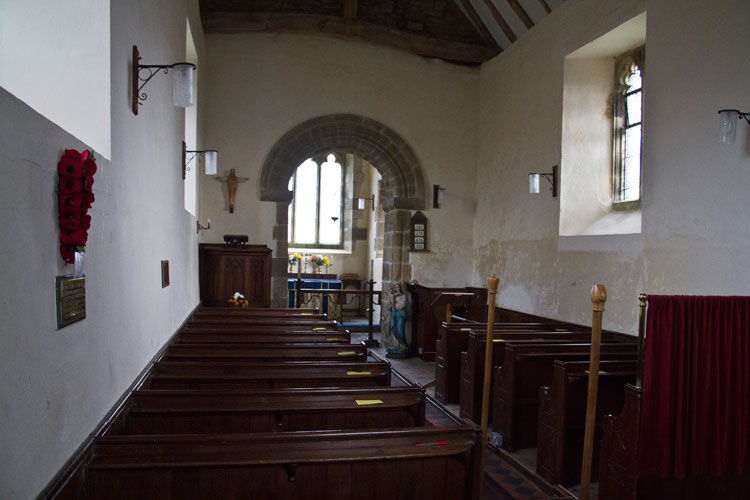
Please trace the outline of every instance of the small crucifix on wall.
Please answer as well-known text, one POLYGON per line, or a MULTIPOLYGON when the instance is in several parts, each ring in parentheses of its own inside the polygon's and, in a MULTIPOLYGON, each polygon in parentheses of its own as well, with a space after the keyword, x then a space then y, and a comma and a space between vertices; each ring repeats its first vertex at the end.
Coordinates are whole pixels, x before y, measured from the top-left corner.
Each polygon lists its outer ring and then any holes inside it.
POLYGON ((235 174, 235 170, 236 169, 232 168, 228 176, 224 177, 216 177, 215 180, 226 183, 229 203, 229 212, 230 214, 234 212, 234 205, 237 188, 238 184, 248 180, 248 178, 242 177, 237 177, 235 174))

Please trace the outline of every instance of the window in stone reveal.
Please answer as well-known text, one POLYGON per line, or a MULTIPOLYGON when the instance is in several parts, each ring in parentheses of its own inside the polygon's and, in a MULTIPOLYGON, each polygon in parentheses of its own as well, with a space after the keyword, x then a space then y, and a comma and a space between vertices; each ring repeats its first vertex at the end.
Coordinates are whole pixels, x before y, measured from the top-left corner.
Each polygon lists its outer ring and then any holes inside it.
POLYGON ((288 242, 290 247, 309 248, 343 248, 343 195, 344 178, 343 155, 330 154, 323 158, 310 158, 301 164, 289 181, 289 190, 293 192, 293 200, 289 207, 289 221, 288 242))
POLYGON ((614 119, 613 152, 613 209, 630 209, 639 207, 641 189, 643 92, 644 46, 618 58, 616 65, 613 121, 614 119))

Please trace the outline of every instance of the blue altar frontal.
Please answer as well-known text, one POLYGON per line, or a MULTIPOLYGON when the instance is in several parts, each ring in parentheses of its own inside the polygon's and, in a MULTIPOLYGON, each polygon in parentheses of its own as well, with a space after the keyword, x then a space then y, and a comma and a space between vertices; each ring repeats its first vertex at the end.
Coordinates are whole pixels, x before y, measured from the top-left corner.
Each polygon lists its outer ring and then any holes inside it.
MULTIPOLYGON (((342 284, 342 280, 334 279, 326 279, 302 278, 301 288, 304 290, 339 290, 343 288, 342 284)), ((297 278, 288 278, 288 308, 295 308, 295 294, 297 278)), ((321 313, 328 314, 328 296, 324 296, 321 305, 321 313)))

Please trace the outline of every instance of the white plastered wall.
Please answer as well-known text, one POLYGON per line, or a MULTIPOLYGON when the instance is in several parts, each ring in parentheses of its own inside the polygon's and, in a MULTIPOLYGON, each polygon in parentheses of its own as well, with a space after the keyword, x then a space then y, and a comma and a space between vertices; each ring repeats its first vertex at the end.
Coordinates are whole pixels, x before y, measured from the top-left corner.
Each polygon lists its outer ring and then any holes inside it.
POLYGON ((499 305, 586 324, 591 318, 590 289, 594 283, 606 284, 609 294, 604 318, 605 328, 636 333, 638 293, 750 294, 750 270, 748 262, 750 216, 746 195, 750 180, 750 127, 740 123, 737 145, 728 148, 717 143, 717 109, 749 107, 747 87, 750 71, 746 61, 750 35, 744 24, 750 16, 750 3, 743 0, 702 1, 698 0, 579 0, 565 2, 512 47, 481 67, 479 141, 477 185, 478 210, 474 223, 476 282, 481 285, 493 271, 500 277, 499 305), (558 237, 559 198, 528 194, 526 174, 560 162, 564 57, 648 9, 647 15, 642 234, 558 237))
MULTIPOLYGON (((180 172, 180 143, 184 134, 184 111, 172 105, 170 80, 163 75, 148 83, 148 100, 136 117, 130 110, 131 45, 138 44, 146 63, 173 62, 185 58, 185 18, 189 10, 194 34, 200 30, 196 1, 188 10, 183 0, 143 1, 112 2, 111 47, 111 96, 112 158, 109 162, 96 150, 99 168, 95 177, 92 222, 85 259, 87 319, 57 331, 55 316, 54 277, 73 271, 60 260, 57 220, 57 163, 65 148, 82 149, 92 147, 55 125, 5 90, 0 88, 0 197, 7 226, 0 236, 0 245, 4 266, 0 304, 0 344, 0 464, 0 499, 33 499, 88 436, 149 361, 198 303, 196 221, 183 208, 183 188, 180 172), (170 261, 171 286, 161 288, 160 260, 170 261)), ((109 69, 102 78, 110 79, 109 69)))
MULTIPOLYGON (((431 231, 430 254, 411 255, 412 277, 427 285, 469 284, 472 270, 471 260, 474 175, 476 162, 477 96, 478 76, 477 70, 364 44, 311 36, 260 34, 212 35, 206 37, 211 69, 207 101, 209 140, 220 152, 220 173, 235 167, 237 175, 251 179, 238 187, 234 214, 228 214, 225 186, 211 179, 202 183, 200 219, 212 218, 212 230, 201 234, 201 241, 222 242, 222 234, 248 234, 251 243, 273 246, 274 204, 258 201, 256 187, 259 169, 272 145, 289 129, 310 118, 336 113, 353 113, 379 121, 401 135, 414 150, 424 169, 426 185, 440 184, 448 188, 445 206, 439 210, 426 209, 431 231)), ((431 207, 431 193, 424 193, 427 204, 431 207)))
POLYGON ((79 137, 108 160, 111 156, 110 117, 110 39, 109 34, 110 0, 36 0, 32 1, 0 0, 0 86, 73 135, 79 137))

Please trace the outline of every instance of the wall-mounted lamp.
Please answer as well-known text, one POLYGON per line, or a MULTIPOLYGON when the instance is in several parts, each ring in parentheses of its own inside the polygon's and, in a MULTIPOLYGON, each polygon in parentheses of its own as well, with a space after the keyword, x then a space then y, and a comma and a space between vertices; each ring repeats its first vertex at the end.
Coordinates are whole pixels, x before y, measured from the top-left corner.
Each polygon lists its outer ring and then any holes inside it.
POLYGON ((209 218, 207 219, 208 223, 207 226, 202 226, 199 221, 200 220, 196 220, 197 228, 197 233, 199 234, 201 230, 206 230, 211 228, 211 219, 209 218))
POLYGON ((139 63, 140 59, 138 48, 134 44, 133 49, 132 92, 133 95, 132 110, 134 114, 138 115, 138 106, 147 99, 147 95, 141 92, 142 88, 158 73, 161 71, 168 75, 170 69, 173 69, 173 102, 175 106, 184 107, 188 107, 193 105, 193 74, 196 67, 194 64, 186 62, 179 62, 168 65, 143 65, 139 63), (141 76, 143 70, 145 77, 141 76))
POLYGON ((736 140, 737 124, 737 119, 745 119, 749 125, 750 123, 750 113, 740 111, 736 109, 725 109, 717 111, 721 118, 719 131, 720 133, 720 142, 723 144, 734 144, 736 140))
POLYGON ((546 179, 551 185, 552 196, 557 198, 558 190, 558 165, 552 167, 552 173, 529 173, 529 194, 536 194, 540 193, 540 177, 546 179))
POLYGON ((436 184, 433 184, 433 208, 440 208, 440 204, 443 204, 446 188, 436 184))
POLYGON ((215 150, 187 150, 185 141, 182 141, 182 178, 185 179, 186 173, 189 169, 188 164, 199 154, 203 154, 205 162, 205 175, 217 175, 217 160, 218 152, 215 150), (188 153, 192 153, 189 159, 187 157, 188 153))
POLYGON ((364 210, 366 206, 367 201, 371 202, 371 210, 374 211, 375 209, 375 197, 374 193, 371 197, 367 198, 358 198, 356 199, 357 203, 357 209, 360 210, 364 210))

